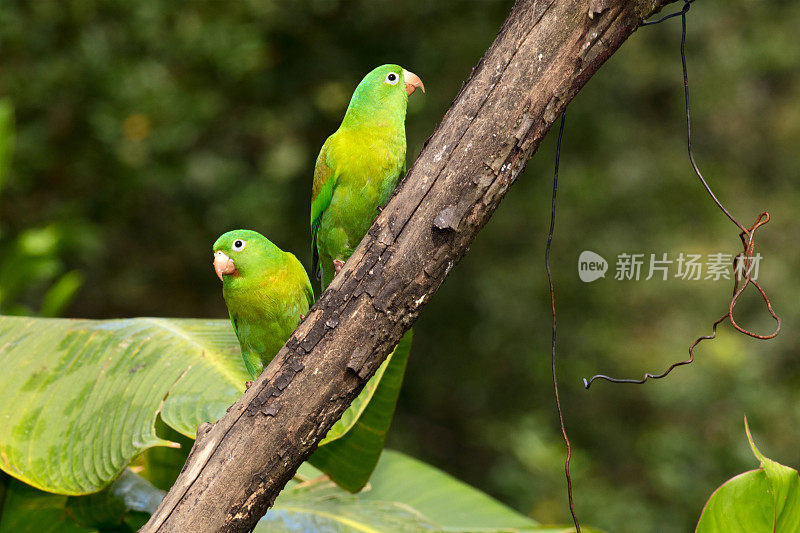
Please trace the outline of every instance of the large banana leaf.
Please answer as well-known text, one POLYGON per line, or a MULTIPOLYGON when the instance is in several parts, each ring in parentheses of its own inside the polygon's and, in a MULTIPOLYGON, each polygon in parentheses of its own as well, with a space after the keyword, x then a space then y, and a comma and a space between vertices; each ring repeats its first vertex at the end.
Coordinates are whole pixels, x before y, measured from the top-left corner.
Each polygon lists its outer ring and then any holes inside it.
MULTIPOLYGON (((199 424, 219 419, 240 396, 247 377, 236 340, 228 320, 138 318, 105 321, 0 317, 0 397, 0 469, 41 490, 62 494, 76 495, 96 492, 110 483, 130 462, 132 458, 150 447, 175 445, 157 434, 154 425, 158 413, 167 425, 193 439, 199 424)), ((387 365, 356 400, 329 442, 346 441, 346 435, 369 410, 366 406, 372 397, 384 397, 376 383, 386 371, 387 365)), ((341 477, 335 460, 322 468, 336 479, 341 477)), ((385 385, 391 389, 399 386, 403 373, 389 372, 398 383, 385 385)), ((380 422, 388 429, 393 409, 379 409, 389 420, 380 422)), ((367 450, 368 461, 380 450, 367 450)))
MULTIPOLYGON (((276 533, 304 531, 389 533, 428 531, 467 532, 502 532, 525 531, 545 533, 566 533, 575 529, 567 526, 545 526, 507 507, 485 494, 454 478, 426 464, 395 451, 385 450, 370 480, 369 488, 357 494, 347 494, 329 481, 313 482, 320 471, 305 463, 299 471, 300 475, 312 479, 306 483, 291 483, 277 498, 274 506, 260 522, 254 533, 276 533)), ((597 532, 593 528, 581 527, 586 533, 597 532)))
POLYGON ((159 412, 166 423, 185 435, 193 436, 200 423, 218 419, 241 394, 246 376, 230 327, 222 321, 196 320, 172 320, 149 318, 103 321, 1 317, 0 323, 0 386, 0 467, 9 474, 39 489, 64 494, 77 495, 98 491, 112 481, 137 454, 152 446, 170 446, 170 442, 160 438, 155 433, 154 422, 159 412))
POLYGON ((330 430, 319 449, 309 459, 310 463, 326 473, 341 487, 351 492, 357 492, 365 486, 379 460, 393 417, 412 344, 412 331, 408 330, 390 355, 343 416, 330 430))
MULTIPOLYGON (((385 451, 373 475, 369 489, 355 495, 346 492, 329 481, 290 482, 256 529, 256 533, 272 533, 306 531, 387 533, 429 531, 468 532, 506 532, 523 531, 543 533, 567 533, 575 530, 564 526, 542 526, 473 488, 432 467, 394 451, 385 451)), ((16 480, 11 480, 5 506, 0 501, 0 533, 95 533, 99 529, 105 533, 132 531, 141 526, 152 511, 164 493, 160 491, 127 469, 121 477, 101 493, 87 496, 69 497, 40 492, 16 480), (129 513, 121 515, 120 506, 129 513)), ((318 479, 320 471, 307 464, 301 467, 300 475, 318 479)), ((584 526, 582 530, 589 533, 598 531, 584 526)))

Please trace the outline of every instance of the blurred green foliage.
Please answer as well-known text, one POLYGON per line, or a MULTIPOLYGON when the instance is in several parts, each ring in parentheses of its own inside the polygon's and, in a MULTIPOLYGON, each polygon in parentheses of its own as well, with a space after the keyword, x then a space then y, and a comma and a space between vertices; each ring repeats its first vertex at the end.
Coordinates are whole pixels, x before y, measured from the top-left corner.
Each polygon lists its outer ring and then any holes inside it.
MULTIPOLYGON (((85 280, 67 316, 226 316, 209 248, 219 234, 241 226, 259 230, 306 261, 309 257, 308 203, 314 157, 326 136, 335 130, 357 80, 374 65, 396 61, 420 75, 429 92, 411 100, 407 122, 411 162, 501 25, 511 1, 256 1, 179 3, 174 2, 47 1, 3 3, 0 9, 0 94, 15 106, 16 136, 12 165, 0 197, 0 304, 4 313, 38 311, 42 296, 55 282, 67 294, 85 280)), ((717 340, 700 345, 696 364, 643 387, 596 384, 586 393, 579 378, 599 372, 635 378, 685 356, 687 346, 725 312, 731 287, 724 281, 615 281, 612 274, 618 253, 736 253, 737 231, 712 205, 690 171, 685 150, 678 20, 637 31, 571 104, 563 149, 558 219, 552 256, 559 316, 559 369, 567 426, 575 445, 573 476, 580 519, 615 532, 682 532, 692 529, 712 489, 753 463, 739 434, 745 411, 764 448, 790 466, 800 465, 800 359, 798 351, 800 240, 796 216, 800 202, 800 48, 796 43, 800 5, 791 1, 708 0, 694 4, 689 16, 688 53, 698 161, 714 189, 745 224, 766 208, 774 220, 760 232, 761 280, 784 321, 781 336, 767 344, 723 331, 717 340), (606 278, 587 285, 577 278, 577 255, 588 248, 607 258, 611 269, 606 278)), ((549 374, 549 306, 543 265, 554 141, 549 139, 417 323, 414 348, 389 445, 436 464, 543 522, 568 521, 562 466, 564 448, 558 433, 549 374)), ((739 303, 742 321, 766 332, 771 327, 754 297, 739 303)))
MULTIPOLYGON (((79 270, 65 271, 60 255, 71 240, 69 233, 70 228, 68 224, 58 225, 54 224, 22 230, 15 236, 8 238, 3 234, 3 226, 0 220, 0 313, 27 315, 37 312, 24 300, 36 300, 40 302, 38 315, 50 317, 59 315, 75 296, 83 281, 83 277, 79 270)), ((1 98, 0 103, 0 193, 9 168, 14 147, 14 119, 13 106, 9 98, 1 98)))

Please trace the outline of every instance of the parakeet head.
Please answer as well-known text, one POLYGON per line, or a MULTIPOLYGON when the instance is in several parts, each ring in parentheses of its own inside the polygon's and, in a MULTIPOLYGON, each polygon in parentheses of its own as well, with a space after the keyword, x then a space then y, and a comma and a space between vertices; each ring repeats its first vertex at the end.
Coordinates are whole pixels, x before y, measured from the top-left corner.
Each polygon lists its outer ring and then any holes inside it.
POLYGON ((226 233, 219 237, 213 246, 214 259, 213 263, 216 274, 225 285, 257 274, 266 268, 283 254, 281 250, 264 236, 257 232, 249 230, 235 230, 226 233))
POLYGON ((357 87, 351 99, 343 124, 350 122, 360 122, 368 120, 376 120, 381 121, 388 118, 404 120, 408 97, 418 88, 425 92, 423 83, 417 75, 396 64, 385 64, 374 69, 364 77, 357 87))

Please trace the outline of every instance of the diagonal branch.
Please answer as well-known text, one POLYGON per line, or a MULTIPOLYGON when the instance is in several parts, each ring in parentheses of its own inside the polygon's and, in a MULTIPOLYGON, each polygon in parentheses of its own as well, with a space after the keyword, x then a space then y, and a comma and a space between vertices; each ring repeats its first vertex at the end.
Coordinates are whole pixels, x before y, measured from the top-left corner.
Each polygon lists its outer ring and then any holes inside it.
POLYGON ((642 21, 672 0, 518 0, 488 51, 484 55, 386 208, 382 211, 349 261, 260 378, 217 424, 200 427, 197 440, 178 480, 142 532, 248 532, 365 384, 473 241, 565 106, 642 21))

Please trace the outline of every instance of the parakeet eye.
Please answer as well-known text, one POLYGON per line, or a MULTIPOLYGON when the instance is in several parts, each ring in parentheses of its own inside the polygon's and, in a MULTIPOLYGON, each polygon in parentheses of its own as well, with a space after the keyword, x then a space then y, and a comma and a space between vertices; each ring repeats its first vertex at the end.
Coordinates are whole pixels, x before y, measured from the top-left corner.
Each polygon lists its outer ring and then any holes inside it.
POLYGON ((389 84, 390 85, 396 85, 399 80, 399 76, 395 73, 393 72, 389 72, 391 73, 388 73, 385 79, 385 83, 389 84))
POLYGON ((234 241, 234 242, 231 249, 234 251, 240 251, 244 249, 246 244, 244 240, 238 239, 234 241))

